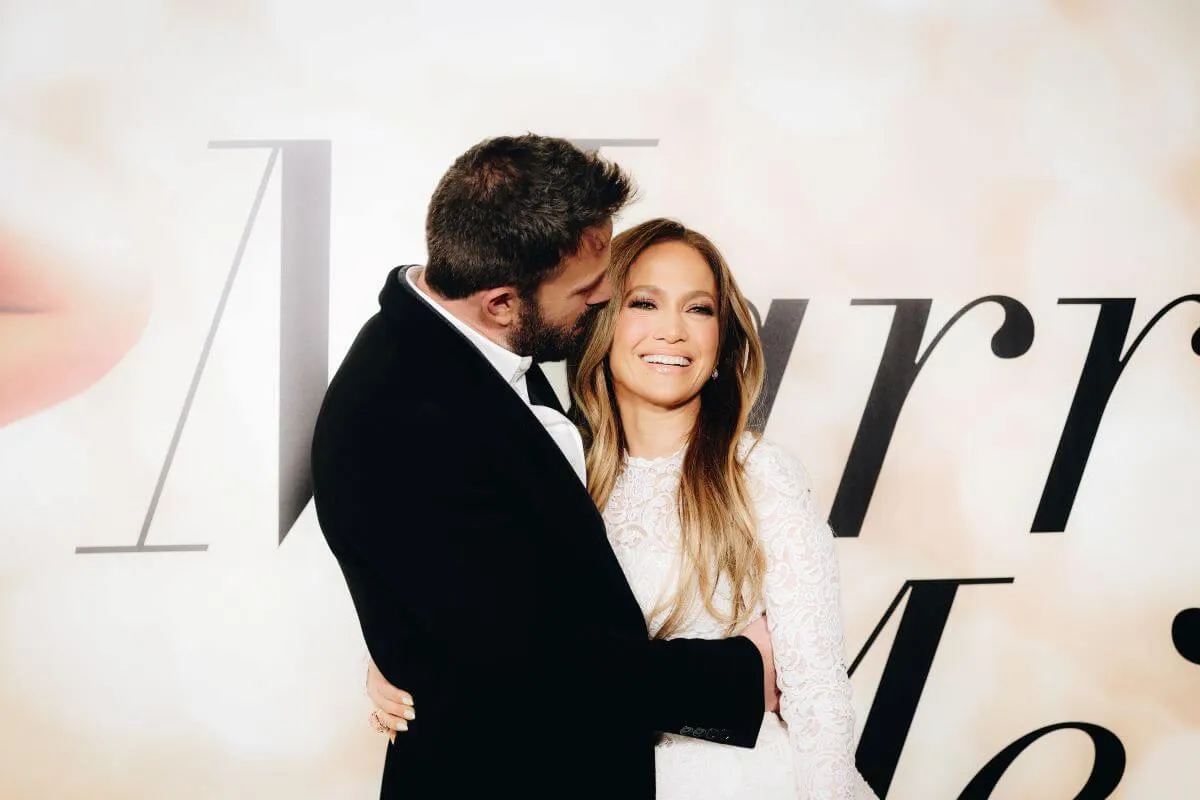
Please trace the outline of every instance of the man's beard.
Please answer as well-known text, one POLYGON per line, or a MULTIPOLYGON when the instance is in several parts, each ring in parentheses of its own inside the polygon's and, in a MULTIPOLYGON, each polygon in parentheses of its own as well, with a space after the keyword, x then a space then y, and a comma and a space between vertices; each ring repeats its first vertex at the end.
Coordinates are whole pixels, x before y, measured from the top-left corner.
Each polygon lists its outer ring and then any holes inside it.
POLYGON ((511 336, 510 347, 516 354, 532 357, 535 362, 552 362, 565 360, 580 355, 591 328, 603 305, 590 306, 569 328, 558 327, 546 322, 536 298, 530 297, 522 303, 517 326, 511 336))

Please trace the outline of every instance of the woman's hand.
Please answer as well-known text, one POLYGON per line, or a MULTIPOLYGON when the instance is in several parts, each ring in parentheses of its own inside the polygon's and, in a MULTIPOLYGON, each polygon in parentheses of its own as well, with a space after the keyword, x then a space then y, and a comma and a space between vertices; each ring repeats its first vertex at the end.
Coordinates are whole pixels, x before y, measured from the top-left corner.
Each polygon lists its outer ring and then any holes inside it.
POLYGON ((391 685, 384 677, 371 659, 369 662, 366 683, 368 696, 376 707, 370 716, 373 727, 380 732, 388 734, 390 741, 394 743, 397 732, 407 731, 409 722, 415 719, 415 711, 413 699, 410 694, 391 685))

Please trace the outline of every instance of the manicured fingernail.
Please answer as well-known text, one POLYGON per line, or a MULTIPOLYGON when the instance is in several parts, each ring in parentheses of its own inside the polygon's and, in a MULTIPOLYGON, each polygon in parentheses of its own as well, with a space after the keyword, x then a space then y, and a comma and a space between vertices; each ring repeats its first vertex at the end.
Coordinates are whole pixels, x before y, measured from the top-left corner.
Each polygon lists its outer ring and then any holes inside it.
POLYGON ((415 711, 410 708, 403 710, 402 716, 407 720, 415 720, 415 711))
POLYGON ((406 722, 400 721, 397 726, 397 731, 408 731, 408 726, 406 722))
POLYGON ((401 702, 406 705, 410 706, 414 705, 413 700, 411 696, 405 696, 401 698, 401 702))

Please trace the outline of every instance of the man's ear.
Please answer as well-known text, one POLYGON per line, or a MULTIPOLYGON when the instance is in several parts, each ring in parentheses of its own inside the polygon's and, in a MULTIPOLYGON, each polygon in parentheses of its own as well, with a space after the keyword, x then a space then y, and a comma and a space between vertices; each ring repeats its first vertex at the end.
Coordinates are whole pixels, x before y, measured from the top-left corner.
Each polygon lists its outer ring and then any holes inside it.
POLYGON ((503 286, 481 292, 479 298, 481 315, 488 323, 504 328, 514 325, 517 321, 519 309, 519 296, 515 287, 503 286))
POLYGON ((611 238, 611 225, 607 226, 597 226, 590 228, 584 230, 581 239, 581 251, 592 256, 598 255, 604 250, 611 238))

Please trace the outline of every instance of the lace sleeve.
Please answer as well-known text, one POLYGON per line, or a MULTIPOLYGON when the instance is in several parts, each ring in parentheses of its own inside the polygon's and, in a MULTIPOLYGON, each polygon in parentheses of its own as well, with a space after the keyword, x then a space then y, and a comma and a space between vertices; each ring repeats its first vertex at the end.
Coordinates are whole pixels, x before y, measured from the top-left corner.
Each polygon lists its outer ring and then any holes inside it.
POLYGON ((799 461, 777 446, 762 441, 754 450, 747 465, 753 489, 760 536, 766 555, 765 603, 781 695, 780 713, 788 728, 800 798, 807 800, 847 800, 874 796, 857 771, 854 759, 855 716, 851 703, 851 688, 845 664, 838 567, 832 533, 814 506, 805 471, 799 461))

